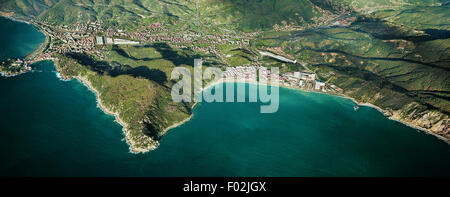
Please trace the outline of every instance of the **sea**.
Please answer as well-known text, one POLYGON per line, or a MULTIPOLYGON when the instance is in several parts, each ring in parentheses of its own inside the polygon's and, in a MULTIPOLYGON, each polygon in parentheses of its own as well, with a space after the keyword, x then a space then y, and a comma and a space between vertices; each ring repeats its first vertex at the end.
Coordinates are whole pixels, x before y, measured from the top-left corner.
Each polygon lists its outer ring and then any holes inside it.
MULTIPOLYGON (((148 176, 222 176, 281 177, 292 176, 301 177, 348 176, 352 177, 369 176, 450 176, 450 145, 434 136, 389 119, 375 109, 363 106, 355 111, 353 102, 345 98, 324 94, 281 88, 278 113, 259 114, 262 103, 199 103, 193 111, 194 115, 190 121, 169 131, 161 140, 158 149, 144 154, 131 154, 125 141, 121 126, 111 116, 104 113, 97 107, 96 98, 93 92, 76 80, 64 81, 59 79, 52 61, 41 61, 32 65, 34 71, 12 77, 0 77, 0 176, 119 176, 123 177, 148 176)), ((23 57, 38 47, 46 38, 32 25, 0 17, 0 60, 23 57)))

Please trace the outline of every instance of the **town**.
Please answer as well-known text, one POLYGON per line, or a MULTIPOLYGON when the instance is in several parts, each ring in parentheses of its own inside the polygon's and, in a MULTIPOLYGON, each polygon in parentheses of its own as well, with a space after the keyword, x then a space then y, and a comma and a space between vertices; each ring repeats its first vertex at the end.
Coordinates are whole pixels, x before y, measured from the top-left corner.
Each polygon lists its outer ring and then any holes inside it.
MULTIPOLYGON (((219 44, 229 44, 239 46, 244 48, 249 44, 249 40, 259 34, 259 32, 249 33, 241 33, 240 35, 222 34, 211 35, 202 33, 194 32, 190 30, 184 32, 179 35, 173 35, 167 34, 167 30, 162 23, 156 23, 141 27, 138 31, 131 33, 127 33, 127 31, 113 27, 103 28, 102 21, 82 23, 79 22, 71 26, 61 25, 56 26, 48 23, 32 20, 31 23, 38 27, 47 37, 46 42, 35 52, 31 54, 24 59, 19 59, 13 64, 24 66, 25 69, 21 69, 20 72, 25 72, 32 69, 28 65, 39 61, 46 60, 57 61, 56 55, 68 53, 85 53, 94 55, 100 59, 105 59, 103 51, 107 50, 106 46, 117 45, 136 45, 163 42, 168 43, 177 48, 190 48, 195 51, 207 54, 213 54, 221 59, 224 55, 215 47, 219 44)), ((335 93, 342 93, 342 89, 333 85, 320 81, 314 73, 297 71, 284 73, 281 76, 273 74, 257 61, 254 61, 250 64, 233 67, 227 67, 223 74, 224 79, 234 78, 238 80, 256 80, 260 71, 258 82, 276 80, 281 86, 308 90, 335 93)), ((299 64, 305 68, 304 63, 281 56, 268 51, 259 51, 260 56, 267 56, 281 62, 292 64, 299 64)))
POLYGON ((28 64, 28 63, 20 59, 8 59, 0 63, 0 75, 6 77, 13 76, 26 72, 31 71, 32 69, 28 64))
POLYGON ((207 34, 200 32, 195 32, 188 30, 178 33, 171 33, 161 23, 155 23, 141 27, 136 31, 132 33, 127 33, 127 31, 112 26, 105 29, 102 21, 82 23, 78 22, 71 26, 61 25, 53 25, 48 23, 32 20, 31 23, 38 27, 47 37, 46 46, 41 46, 41 51, 35 56, 29 56, 26 60, 28 64, 43 60, 54 60, 55 54, 74 53, 86 53, 94 55, 101 59, 105 59, 102 51, 107 50, 106 45, 127 45, 148 44, 161 42, 168 43, 177 48, 189 48, 197 52, 208 54, 213 54, 219 57, 224 57, 215 45, 222 44, 230 44, 238 46, 245 46, 249 44, 249 40, 259 34, 259 32, 251 33, 244 33, 232 35, 230 34, 207 34))
POLYGON ((315 91, 333 93, 339 94, 340 93, 344 93, 342 89, 334 85, 318 80, 316 74, 309 72, 303 72, 299 71, 284 73, 281 76, 273 73, 265 67, 261 66, 253 65, 251 66, 247 66, 227 67, 225 71, 222 73, 222 77, 227 81, 248 82, 261 83, 265 83, 276 80, 276 81, 280 86, 301 89, 311 91, 315 91))

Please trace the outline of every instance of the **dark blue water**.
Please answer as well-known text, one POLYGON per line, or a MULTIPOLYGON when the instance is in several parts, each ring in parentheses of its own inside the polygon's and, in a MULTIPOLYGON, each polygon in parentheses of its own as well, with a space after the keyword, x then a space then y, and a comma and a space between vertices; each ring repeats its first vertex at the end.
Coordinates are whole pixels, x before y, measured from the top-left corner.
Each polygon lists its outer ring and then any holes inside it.
MULTIPOLYGON (((96 107, 95 95, 80 83, 74 80, 65 82, 58 79, 51 61, 44 61, 33 65, 38 71, 8 78, 0 77, 0 176, 7 176, 429 176, 450 175, 450 146, 437 138, 388 119, 372 108, 362 107, 355 112, 351 100, 322 94, 309 93, 286 89, 280 89, 280 108, 276 114, 259 114, 261 103, 201 103, 195 109, 193 119, 180 127, 171 130, 162 140, 159 148, 146 154, 130 154, 126 143, 122 140, 123 136, 120 125, 114 122, 114 117, 105 114, 96 107)), ((34 31, 33 27, 14 22, 25 36, 34 31)), ((2 40, 2 46, 15 48, 21 45, 3 42, 14 42, 12 38, 2 40)), ((0 35, 17 37, 17 34, 5 34, 4 28, 0 28, 0 35)), ((24 56, 31 49, 23 53, 19 53, 15 56, 24 56)), ((42 35, 36 35, 36 39, 42 39, 42 35)), ((0 20, 1 27, 6 20, 0 20)), ((7 53, 0 56, 9 57, 7 53)))

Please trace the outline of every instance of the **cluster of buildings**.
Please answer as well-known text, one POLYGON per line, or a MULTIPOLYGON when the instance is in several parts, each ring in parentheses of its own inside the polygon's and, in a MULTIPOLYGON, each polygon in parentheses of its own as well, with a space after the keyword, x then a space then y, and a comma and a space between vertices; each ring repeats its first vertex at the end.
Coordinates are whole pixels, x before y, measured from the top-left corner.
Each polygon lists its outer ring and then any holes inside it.
POLYGON ((342 89, 334 85, 323 82, 317 79, 317 75, 314 73, 296 71, 298 72, 292 72, 284 73, 281 78, 284 82, 285 87, 286 86, 292 86, 297 87, 302 89, 318 91, 327 92, 333 92, 342 93, 343 91, 342 89))
POLYGON ((99 21, 89 21, 86 23, 84 23, 78 22, 72 25, 61 25, 60 28, 68 31, 79 32, 91 32, 96 31, 100 29, 102 29, 102 22, 101 20, 99 21))
POLYGON ((105 50, 104 45, 135 45, 143 43, 147 43, 162 42, 169 43, 175 47, 180 48, 189 48, 197 52, 208 54, 213 54, 222 59, 223 54, 216 46, 220 44, 231 44, 240 46, 244 46, 248 44, 251 37, 257 36, 261 32, 247 33, 213 33, 211 34, 189 30, 182 30, 178 32, 170 32, 160 23, 155 23, 145 26, 134 32, 130 33, 116 27, 112 26, 105 28, 102 21, 99 21, 89 21, 85 23, 78 22, 72 25, 56 25, 44 22, 36 21, 31 21, 37 26, 48 36, 50 40, 49 44, 39 56, 33 58, 36 60, 51 59, 55 54, 74 53, 87 53, 95 55, 101 59, 105 58, 101 50, 105 50))
MULTIPOLYGON (((55 60, 54 55, 73 52, 94 54, 103 59, 103 45, 133 45, 140 44, 140 41, 147 42, 168 42, 179 48, 190 48, 196 51, 215 54, 219 57, 224 56, 216 47, 217 44, 234 44, 245 46, 249 41, 250 37, 257 36, 258 32, 248 34, 236 35, 224 34, 212 35, 188 31, 176 36, 165 34, 160 35, 153 33, 166 30, 161 24, 157 23, 151 24, 142 31, 138 31, 131 34, 127 34, 122 30, 111 27, 104 31, 100 22, 77 23, 71 26, 54 26, 39 22, 35 22, 41 29, 51 40, 48 46, 43 49, 43 52, 34 57, 30 60, 18 60, 14 62, 13 66, 24 66, 25 69, 32 70, 28 65, 37 61, 46 60, 55 60), (115 38, 117 36, 124 37, 128 37, 139 41, 134 41, 125 39, 115 38), (97 36, 101 32, 106 36, 97 36)), ((308 72, 291 72, 285 73, 280 76, 261 66, 257 63, 253 63, 245 66, 229 67, 223 72, 223 78, 251 81, 271 81, 276 80, 280 85, 308 90, 328 92, 329 91, 342 93, 342 89, 334 85, 330 85, 317 79, 316 74, 308 72)), ((264 56, 268 56, 281 61, 289 63, 296 64, 298 60, 291 60, 285 57, 266 51, 259 51, 260 55, 264 56)))
POLYGON ((69 26, 62 25, 60 26, 55 26, 42 22, 33 21, 34 24, 37 25, 44 34, 47 35, 50 40, 48 44, 38 56, 33 58, 30 62, 34 62, 47 59, 52 59, 53 56, 57 54, 72 53, 87 53, 96 54, 101 56, 100 49, 95 47, 96 40, 93 34, 101 31, 100 23, 94 23, 94 22, 86 24, 82 23, 77 23, 73 25, 69 26))
POLYGON ((275 80, 279 82, 280 85, 283 81, 283 79, 278 75, 280 74, 272 73, 271 74, 271 70, 269 70, 265 67, 259 67, 259 81, 271 81, 275 80))
MULTIPOLYGON (((45 47, 41 53, 29 60, 26 61, 30 63, 43 60, 53 60, 56 58, 52 58, 57 54, 72 53, 86 53, 93 54, 102 59, 105 58, 101 50, 105 49, 101 46, 111 44, 119 45, 124 44, 131 45, 140 44, 140 42, 123 39, 114 39, 113 36, 128 36, 123 31, 114 27, 111 27, 106 30, 102 27, 102 22, 93 22, 81 23, 79 22, 69 26, 63 25, 57 26, 43 22, 36 21, 32 21, 32 23, 39 27, 42 32, 50 39, 49 45, 45 47), (94 36, 100 34, 105 34, 108 36, 94 36)), ((158 26, 154 26, 156 29, 158 26)))
POLYGON ((328 85, 324 82, 318 80, 316 74, 308 72, 302 72, 299 71, 295 72, 284 73, 281 78, 284 80, 284 84, 287 86, 296 86, 302 89, 321 91, 325 92, 329 91, 328 85))
POLYGON ((39 55, 29 60, 28 59, 24 60, 23 60, 26 64, 30 65, 36 62, 42 61, 45 60, 57 60, 57 58, 53 57, 51 54, 47 53, 40 53, 39 55))
POLYGON ((12 63, 11 66, 18 67, 23 67, 23 70, 28 71, 30 71, 32 68, 27 65, 29 65, 28 62, 20 59, 18 59, 12 63))
POLYGON ((20 59, 13 60, 15 59, 7 59, 7 60, 0 62, 0 76, 13 76, 32 70, 32 68, 27 65, 29 64, 25 61, 20 59))
POLYGON ((250 82, 253 81, 266 81, 266 82, 275 80, 282 86, 298 88, 307 90, 327 92, 335 92, 342 93, 342 89, 334 85, 330 85, 325 82, 318 80, 316 74, 308 72, 290 72, 280 75, 273 73, 265 67, 259 66, 238 66, 236 67, 227 67, 223 74, 223 78, 228 79, 245 80, 250 82))
POLYGON ((243 79, 252 80, 256 81, 257 77, 257 71, 259 68, 255 66, 238 66, 236 67, 227 67, 225 71, 222 74, 223 77, 227 79, 235 78, 236 79, 243 79))
POLYGON ((257 82, 255 81, 266 82, 276 80, 276 81, 280 81, 281 79, 279 75, 275 73, 271 73, 271 70, 269 70, 265 67, 253 65, 251 66, 247 66, 227 67, 226 69, 223 73, 223 78, 227 79, 231 79, 244 80, 251 82, 252 81, 257 82))
MULTIPOLYGON (((221 56, 220 50, 216 48, 216 45, 221 44, 229 44, 243 46, 249 44, 251 38, 257 36, 262 32, 245 33, 237 34, 220 33, 210 34, 202 32, 197 32, 190 30, 184 30, 169 32, 162 24, 158 23, 154 23, 147 26, 142 27, 137 31, 129 34, 123 33, 118 34, 122 36, 129 37, 130 39, 137 40, 148 43, 162 42, 169 43, 173 45, 178 48, 189 48, 197 52, 201 52, 207 54, 214 54, 217 56, 221 56)), ((112 32, 109 28, 104 35, 111 36, 116 36, 117 32, 112 32)))
MULTIPOLYGON (((31 60, 23 61, 24 65, 37 61, 48 59, 52 59, 53 55, 72 52, 81 53, 85 52, 97 55, 98 57, 103 58, 101 51, 103 45, 137 45, 141 42, 124 39, 111 38, 115 36, 130 37, 130 38, 146 42, 168 42, 180 48, 190 47, 194 50, 206 53, 213 53, 220 57, 222 55, 216 47, 217 44, 230 44, 245 45, 249 43, 249 38, 258 35, 258 32, 247 35, 236 35, 224 34, 212 35, 188 31, 176 36, 164 34, 160 35, 151 33, 165 30, 163 26, 159 23, 152 24, 140 31, 135 32, 129 35, 122 30, 112 27, 104 31, 100 22, 77 23, 71 26, 61 26, 55 27, 47 24, 36 22, 52 41, 46 49, 36 57, 31 60), (106 36, 94 36, 100 32, 104 33, 106 36)), ((246 66, 228 67, 223 74, 223 78, 231 78, 264 81, 271 81, 276 80, 283 86, 295 87, 303 89, 319 91, 342 91, 342 89, 333 85, 329 85, 316 79, 316 74, 307 72, 291 72, 280 75, 271 73, 271 71, 257 64, 246 66)), ((284 62, 296 64, 298 60, 291 60, 285 57, 266 51, 259 51, 260 55, 265 56, 269 56, 284 62)))

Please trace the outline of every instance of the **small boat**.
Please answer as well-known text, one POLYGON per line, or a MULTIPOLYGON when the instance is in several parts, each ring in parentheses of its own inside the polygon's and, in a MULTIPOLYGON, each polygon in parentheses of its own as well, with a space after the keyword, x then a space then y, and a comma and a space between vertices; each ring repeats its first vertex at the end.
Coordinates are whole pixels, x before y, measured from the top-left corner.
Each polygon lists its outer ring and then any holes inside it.
POLYGON ((354 108, 355 112, 356 111, 359 109, 359 105, 355 105, 354 108))

